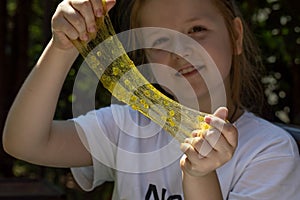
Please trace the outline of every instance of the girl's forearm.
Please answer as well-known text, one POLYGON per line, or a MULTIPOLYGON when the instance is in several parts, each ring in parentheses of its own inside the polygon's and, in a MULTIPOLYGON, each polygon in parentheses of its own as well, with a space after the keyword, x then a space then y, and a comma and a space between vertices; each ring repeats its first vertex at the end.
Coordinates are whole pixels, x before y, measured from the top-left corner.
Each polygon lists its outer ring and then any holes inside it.
POLYGON ((217 175, 215 171, 214 171, 202 177, 195 177, 183 172, 183 186, 184 196, 186 200, 200 200, 198 199, 205 200, 219 200, 223 199, 217 175))
POLYGON ((11 154, 17 157, 22 157, 34 153, 29 151, 39 151, 38 148, 43 146, 48 140, 52 122, 59 94, 66 76, 72 64, 78 55, 76 48, 67 51, 56 48, 51 40, 19 92, 9 112, 4 130, 3 139, 4 148, 11 154))

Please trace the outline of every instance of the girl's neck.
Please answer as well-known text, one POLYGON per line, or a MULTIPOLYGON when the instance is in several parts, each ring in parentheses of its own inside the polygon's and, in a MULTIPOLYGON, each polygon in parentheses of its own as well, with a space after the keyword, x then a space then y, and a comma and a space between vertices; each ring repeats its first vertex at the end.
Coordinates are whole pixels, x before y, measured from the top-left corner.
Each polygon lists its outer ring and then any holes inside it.
MULTIPOLYGON (((227 107, 228 111, 228 113, 227 120, 232 123, 236 121, 244 112, 244 109, 232 101, 231 96, 232 95, 227 95, 227 99, 224 105, 224 102, 220 102, 220 104, 212 106, 211 96, 209 95, 204 95, 206 96, 201 96, 198 100, 199 107, 196 109, 200 109, 200 111, 208 113, 212 113, 218 108, 222 106, 223 106, 227 107)), ((228 91, 227 89, 227 94, 232 94, 228 91)))

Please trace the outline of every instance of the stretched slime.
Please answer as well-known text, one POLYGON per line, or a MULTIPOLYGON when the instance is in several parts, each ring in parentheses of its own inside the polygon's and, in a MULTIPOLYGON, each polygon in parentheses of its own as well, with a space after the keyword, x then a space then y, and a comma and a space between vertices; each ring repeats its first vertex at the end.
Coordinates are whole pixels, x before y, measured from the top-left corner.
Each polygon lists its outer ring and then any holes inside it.
POLYGON ((151 84, 148 81, 139 71, 127 54, 122 44, 117 37, 113 27, 109 15, 106 13, 103 17, 97 18, 97 31, 94 35, 90 34, 91 41, 87 42, 82 41, 79 39, 72 41, 75 46, 83 57, 88 65, 94 72, 102 83, 105 88, 109 90, 114 97, 130 106, 155 122, 180 142, 183 142, 185 138, 190 137, 193 130, 200 130, 200 133, 210 128, 210 126, 204 121, 204 117, 208 114, 186 107, 164 95, 151 84))

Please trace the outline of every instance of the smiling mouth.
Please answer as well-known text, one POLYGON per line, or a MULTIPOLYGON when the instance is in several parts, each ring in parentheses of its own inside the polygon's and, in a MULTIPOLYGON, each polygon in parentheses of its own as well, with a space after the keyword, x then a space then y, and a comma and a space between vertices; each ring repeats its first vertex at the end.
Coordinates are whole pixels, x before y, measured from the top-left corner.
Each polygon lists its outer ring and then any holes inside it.
POLYGON ((184 77, 192 75, 196 73, 199 73, 199 70, 201 70, 206 66, 202 65, 198 65, 200 66, 190 66, 180 70, 176 73, 176 76, 186 76, 184 77))

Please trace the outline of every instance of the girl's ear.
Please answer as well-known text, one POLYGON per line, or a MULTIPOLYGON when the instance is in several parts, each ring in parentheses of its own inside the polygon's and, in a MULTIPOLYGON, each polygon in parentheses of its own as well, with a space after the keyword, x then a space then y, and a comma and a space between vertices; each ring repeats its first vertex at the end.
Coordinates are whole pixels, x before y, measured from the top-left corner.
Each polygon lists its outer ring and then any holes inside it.
POLYGON ((235 53, 236 55, 240 55, 242 53, 243 49, 243 24, 240 18, 238 17, 236 17, 233 22, 233 23, 235 30, 236 35, 235 39, 236 41, 235 40, 236 48, 235 46, 236 51, 235 53))

